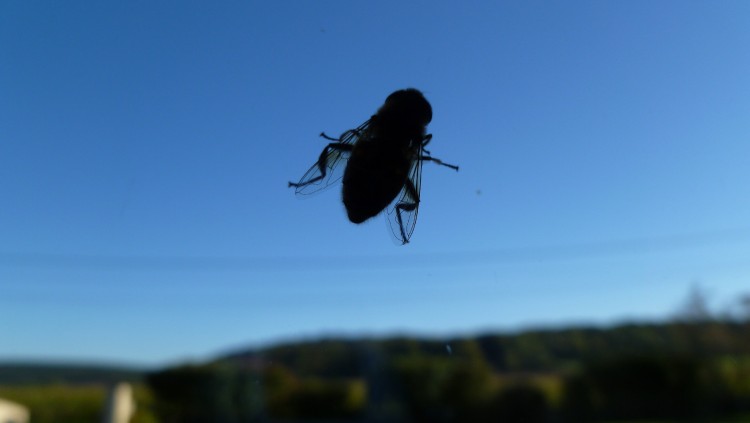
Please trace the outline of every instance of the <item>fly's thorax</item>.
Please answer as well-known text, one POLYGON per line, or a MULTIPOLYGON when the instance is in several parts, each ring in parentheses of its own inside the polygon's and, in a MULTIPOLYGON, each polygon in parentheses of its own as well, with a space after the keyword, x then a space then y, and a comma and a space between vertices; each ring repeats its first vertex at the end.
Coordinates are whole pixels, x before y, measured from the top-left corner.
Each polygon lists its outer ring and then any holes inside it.
POLYGON ((420 146, 426 134, 426 126, 417 124, 413 121, 407 121, 397 118, 391 118, 387 116, 383 118, 375 120, 369 129, 370 133, 369 142, 390 146, 387 148, 400 149, 405 149, 414 148, 420 146))
POLYGON ((387 113, 376 115, 377 119, 373 122, 372 129, 379 136, 384 139, 393 141, 416 138, 422 138, 426 132, 426 123, 407 114, 395 113, 387 113))
POLYGON ((401 174, 407 172, 410 167, 415 155, 415 145, 408 137, 402 136, 375 136, 357 143, 354 147, 346 169, 352 168, 351 172, 364 172, 374 174, 382 174, 387 176, 392 173, 401 174))

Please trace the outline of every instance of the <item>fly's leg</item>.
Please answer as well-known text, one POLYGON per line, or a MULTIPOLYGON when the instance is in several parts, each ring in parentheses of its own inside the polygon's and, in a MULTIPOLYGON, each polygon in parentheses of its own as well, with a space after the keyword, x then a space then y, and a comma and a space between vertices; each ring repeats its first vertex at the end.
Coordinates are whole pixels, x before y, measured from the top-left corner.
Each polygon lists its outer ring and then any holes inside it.
POLYGON ((419 195, 413 182, 409 178, 405 185, 406 194, 404 198, 408 198, 412 200, 411 202, 401 202, 395 206, 396 216, 402 240, 403 240, 404 244, 409 243, 408 238, 405 232, 402 216, 402 212, 410 213, 415 211, 420 201, 419 199, 419 195))
POLYGON ((306 181, 298 183, 289 182, 287 186, 297 188, 312 184, 324 178, 327 173, 328 161, 328 157, 331 151, 347 152, 351 152, 353 147, 351 144, 346 144, 339 142, 331 143, 326 146, 321 153, 317 162, 318 169, 320 173, 319 175, 306 181))
POLYGON ((457 171, 459 170, 459 167, 455 165, 447 164, 436 158, 429 156, 430 152, 424 148, 430 142, 432 138, 432 134, 426 134, 422 141, 422 151, 428 154, 420 157, 421 160, 432 161, 436 163, 453 169, 457 171))
POLYGON ((423 151, 427 153, 428 154, 432 154, 427 150, 423 148, 430 142, 432 138, 432 134, 426 134, 421 143, 423 151))
POLYGON ((434 158, 430 156, 424 156, 424 155, 420 157, 420 160, 427 161, 431 161, 436 163, 436 164, 448 167, 457 171, 459 170, 459 166, 454 165, 445 163, 440 160, 441 159, 434 158))
POLYGON ((354 136, 359 137, 360 135, 360 131, 356 129, 352 129, 345 132, 338 138, 336 138, 329 136, 323 132, 321 132, 320 136, 325 139, 333 141, 344 142, 341 140, 343 140, 349 136, 354 136))
POLYGON ((340 139, 338 138, 331 137, 326 134, 323 132, 321 132, 320 137, 321 137, 328 140, 336 141, 340 141, 340 139))

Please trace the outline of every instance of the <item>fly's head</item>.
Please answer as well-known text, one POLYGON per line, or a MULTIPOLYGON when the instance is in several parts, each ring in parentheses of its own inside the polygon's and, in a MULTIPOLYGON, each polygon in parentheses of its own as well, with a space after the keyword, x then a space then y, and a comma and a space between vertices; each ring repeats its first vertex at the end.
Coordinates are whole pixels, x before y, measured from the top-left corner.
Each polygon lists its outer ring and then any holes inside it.
POLYGON ((400 90, 394 92, 388 96, 383 107, 379 110, 378 114, 384 114, 400 121, 406 126, 416 126, 425 127, 432 119, 432 109, 430 104, 419 90, 411 88, 400 90))

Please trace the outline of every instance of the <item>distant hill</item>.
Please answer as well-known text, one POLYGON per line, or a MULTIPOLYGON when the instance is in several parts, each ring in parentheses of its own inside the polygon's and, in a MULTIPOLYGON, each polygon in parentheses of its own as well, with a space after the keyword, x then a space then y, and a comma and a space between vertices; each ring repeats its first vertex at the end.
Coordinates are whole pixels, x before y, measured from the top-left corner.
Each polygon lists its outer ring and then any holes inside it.
POLYGON ((331 338, 236 351, 209 363, 177 366, 149 374, 146 379, 165 421, 201 422, 210 421, 376 421, 448 423, 459 422, 521 421, 530 423, 628 421, 656 421, 687 422, 750 421, 750 322, 696 320, 655 324, 624 324, 609 328, 584 327, 528 331, 515 334, 486 333, 477 336, 431 339, 414 337, 354 338, 331 338))
POLYGON ((334 377, 362 377, 374 361, 388 362, 397 357, 464 357, 486 362, 495 372, 502 373, 554 373, 577 368, 584 363, 626 355, 682 354, 702 358, 714 358, 724 356, 750 356, 750 322, 706 321, 685 323, 675 322, 656 324, 625 324, 610 328, 581 327, 564 329, 527 331, 516 334, 484 334, 472 337, 459 337, 441 340, 400 337, 376 339, 339 339, 333 338, 297 343, 288 343, 260 349, 243 350, 228 354, 216 361, 250 368, 260 368, 270 363, 280 364, 301 376, 334 377))
POLYGON ((71 384, 109 384, 122 381, 134 382, 142 380, 144 374, 143 370, 122 367, 98 365, 68 364, 44 364, 15 362, 17 363, 6 362, 8 363, 0 363, 0 385, 38 385, 58 383, 71 384))
MULTIPOLYGON (((329 338, 314 341, 292 342, 261 348, 241 350, 218 357, 213 363, 222 363, 249 369, 261 369, 270 364, 282 365, 300 377, 345 378, 365 377, 377 363, 387 363, 396 358, 410 357, 465 358, 484 362, 496 373, 557 373, 578 368, 584 363, 625 355, 682 354, 707 358, 727 356, 750 356, 750 322, 709 321, 711 322, 649 324, 626 324, 610 328, 583 327, 554 330, 537 330, 511 334, 488 333, 471 337, 458 337, 441 340, 403 336, 374 339, 329 338)), ((142 381, 147 370, 115 366, 17 363, 0 363, 0 385, 64 383, 75 384, 105 384, 121 381, 142 381)))

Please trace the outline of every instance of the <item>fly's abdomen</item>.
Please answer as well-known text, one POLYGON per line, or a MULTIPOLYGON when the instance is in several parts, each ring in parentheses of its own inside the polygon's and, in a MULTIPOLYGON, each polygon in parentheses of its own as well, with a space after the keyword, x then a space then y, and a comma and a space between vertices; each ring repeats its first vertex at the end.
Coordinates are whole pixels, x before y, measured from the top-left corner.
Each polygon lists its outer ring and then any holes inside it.
POLYGON ((372 154, 368 152, 354 151, 344 174, 342 195, 349 219, 352 223, 361 223, 383 211, 398 195, 405 183, 410 162, 408 159, 389 155, 372 154))

